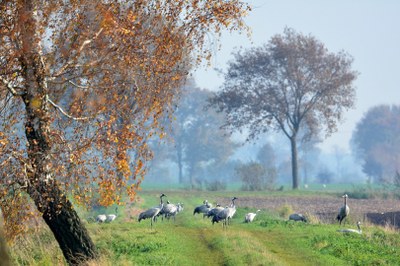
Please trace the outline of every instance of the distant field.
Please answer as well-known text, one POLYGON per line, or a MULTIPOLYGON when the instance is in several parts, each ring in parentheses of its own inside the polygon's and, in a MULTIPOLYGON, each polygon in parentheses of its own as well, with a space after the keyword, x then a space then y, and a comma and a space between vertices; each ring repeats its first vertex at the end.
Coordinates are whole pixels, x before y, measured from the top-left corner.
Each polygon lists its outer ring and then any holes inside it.
MULTIPOLYGON (((179 190, 163 188, 162 191, 154 189, 139 191, 137 202, 119 209, 120 214, 115 222, 108 224, 87 223, 88 228, 101 254, 101 259, 91 265, 275 265, 400 265, 400 235, 391 227, 376 227, 363 220, 363 235, 345 235, 336 231, 341 227, 331 219, 324 220, 313 214, 320 210, 329 210, 333 215, 343 202, 339 191, 322 193, 313 191, 253 192, 231 191, 216 192, 179 190), (210 220, 204 219, 199 215, 193 216, 193 209, 205 199, 212 203, 229 204, 231 196, 237 196, 237 212, 230 226, 225 230, 220 223, 212 225, 210 220), (137 223, 137 216, 141 211, 158 204, 161 191, 167 195, 167 199, 174 203, 180 202, 184 203, 184 211, 176 216, 176 221, 157 221, 152 230, 148 219, 137 223), (297 223, 287 220, 287 215, 294 210, 310 215, 310 223, 297 223), (261 209, 252 224, 244 224, 245 213, 261 209)), ((62 257, 51 235, 44 227, 38 232, 19 242, 12 248, 15 265, 64 265, 62 257)), ((357 209, 367 205, 359 200, 349 198, 351 212, 345 228, 355 228, 355 222, 360 218, 357 213, 357 209)), ((398 201, 391 199, 374 202, 377 207, 386 208, 400 206, 398 201)), ((80 216, 86 219, 97 213, 86 213, 82 211, 80 216)), ((113 207, 97 211, 108 213, 115 211, 113 207)))

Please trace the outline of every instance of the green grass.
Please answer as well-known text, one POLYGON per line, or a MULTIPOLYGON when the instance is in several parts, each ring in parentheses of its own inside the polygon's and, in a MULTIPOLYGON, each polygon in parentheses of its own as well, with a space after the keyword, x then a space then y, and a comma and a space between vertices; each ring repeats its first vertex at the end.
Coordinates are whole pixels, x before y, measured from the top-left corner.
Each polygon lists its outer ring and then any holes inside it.
MULTIPOLYGON (((249 224, 243 222, 245 214, 253 209, 239 207, 231 225, 225 230, 221 224, 211 224, 210 220, 204 219, 199 215, 193 216, 193 208, 206 199, 221 197, 228 199, 232 196, 251 196, 255 197, 272 196, 277 192, 268 193, 262 192, 219 192, 172 190, 165 193, 172 202, 184 202, 184 211, 176 216, 176 221, 157 221, 151 230, 149 219, 138 223, 135 215, 128 214, 128 207, 121 209, 121 214, 114 223, 106 224, 87 223, 87 227, 101 255, 100 260, 91 265, 291 265, 400 265, 400 237, 397 232, 373 226, 363 226, 363 235, 337 233, 338 224, 321 224, 317 222, 312 224, 298 223, 281 219, 278 214, 264 210, 257 215, 255 221, 249 224)), ((11 248, 15 265, 64 265, 61 252, 57 249, 57 245, 48 230, 44 229, 37 233, 31 234, 11 248)), ((132 206, 139 211, 158 204, 159 190, 140 191, 141 202, 132 206)), ((304 196, 312 195, 314 192, 307 192, 304 196)), ((297 192, 291 193, 296 196, 301 195, 297 192)))

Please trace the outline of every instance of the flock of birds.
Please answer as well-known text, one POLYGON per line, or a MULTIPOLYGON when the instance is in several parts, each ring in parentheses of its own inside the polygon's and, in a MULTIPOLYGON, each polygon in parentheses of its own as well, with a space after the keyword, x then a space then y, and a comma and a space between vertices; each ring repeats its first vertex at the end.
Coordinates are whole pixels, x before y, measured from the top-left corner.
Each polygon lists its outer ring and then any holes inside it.
POLYGON ((172 216, 175 221, 175 218, 176 214, 182 211, 183 211, 183 205, 180 203, 176 204, 176 205, 171 203, 167 200, 167 204, 164 205, 163 201, 163 197, 167 197, 166 196, 165 194, 161 194, 160 197, 160 204, 157 206, 151 208, 139 214, 138 220, 139 222, 142 220, 150 218, 151 222, 151 227, 153 226, 153 222, 155 222, 157 217, 160 216, 163 218, 170 219, 172 216))
MULTIPOLYGON (((222 222, 223 227, 226 228, 231 222, 232 218, 236 212, 236 208, 235 201, 239 198, 233 197, 230 204, 224 208, 217 203, 215 207, 205 199, 202 204, 194 208, 193 215, 202 214, 204 219, 206 217, 211 219, 212 224, 222 222)), ((179 212, 183 211, 183 206, 181 203, 173 204, 168 201, 164 204, 163 198, 167 196, 163 192, 160 196, 160 204, 144 211, 139 214, 138 222, 145 219, 150 219, 151 228, 153 227, 153 223, 156 222, 157 217, 161 216, 161 219, 169 219, 172 217, 175 221, 175 217, 179 212)), ((344 199, 344 204, 340 207, 336 218, 341 226, 345 219, 349 215, 350 209, 347 203, 348 195, 346 194, 342 196, 344 199)), ((117 214, 102 214, 97 216, 96 221, 100 223, 107 222, 111 222, 117 218, 117 214)), ((299 213, 294 213, 289 216, 289 220, 307 222, 307 218, 303 215, 299 213)), ((361 234, 362 232, 360 227, 361 223, 358 220, 357 225, 358 229, 342 229, 336 231, 346 233, 354 233, 361 234)), ((250 212, 245 215, 244 222, 249 223, 253 222, 257 214, 261 210, 258 210, 254 213, 250 212)), ((116 208, 116 213, 118 212, 118 208, 116 208)))
POLYGON ((235 200, 239 199, 237 197, 233 197, 229 206, 223 207, 222 207, 218 204, 213 208, 212 204, 211 204, 207 202, 209 201, 205 200, 202 205, 198 206, 194 209, 193 215, 202 213, 204 219, 204 217, 211 218, 212 224, 221 222, 222 220, 223 227, 225 227, 230 224, 230 222, 233 216, 236 212, 235 200))

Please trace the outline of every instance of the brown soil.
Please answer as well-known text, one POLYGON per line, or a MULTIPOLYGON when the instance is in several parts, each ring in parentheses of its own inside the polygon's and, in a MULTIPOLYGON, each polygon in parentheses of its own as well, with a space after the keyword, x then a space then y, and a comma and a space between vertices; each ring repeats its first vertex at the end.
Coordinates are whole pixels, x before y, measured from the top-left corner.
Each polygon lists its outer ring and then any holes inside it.
MULTIPOLYGON (((321 221, 329 223, 334 223, 338 210, 343 204, 343 199, 340 197, 329 197, 325 196, 321 197, 311 196, 275 196, 273 197, 242 197, 236 201, 236 205, 242 207, 246 207, 258 209, 266 209, 278 211, 286 205, 291 207, 294 212, 317 216, 321 221)), ((400 201, 392 199, 353 199, 349 198, 348 203, 350 210, 349 218, 353 221, 360 220, 365 222, 367 220, 370 222, 381 225, 391 225, 400 228, 400 201)), ((221 205, 229 203, 229 199, 221 198, 217 200, 223 204, 221 205)))

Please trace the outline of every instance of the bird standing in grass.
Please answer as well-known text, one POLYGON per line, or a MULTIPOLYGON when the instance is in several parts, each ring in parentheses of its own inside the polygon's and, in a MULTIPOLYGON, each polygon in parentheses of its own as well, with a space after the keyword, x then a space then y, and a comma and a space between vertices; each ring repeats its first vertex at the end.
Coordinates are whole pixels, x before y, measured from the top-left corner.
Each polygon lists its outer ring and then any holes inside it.
POLYGON ((216 207, 213 208, 209 210, 207 214, 207 218, 215 216, 217 213, 224 209, 224 207, 221 207, 220 204, 216 204, 216 207))
POLYGON ((347 200, 348 196, 349 195, 345 194, 342 196, 344 199, 344 204, 339 210, 339 212, 337 216, 337 219, 339 222, 341 226, 342 221, 349 215, 350 209, 348 205, 347 204, 347 200))
POLYGON ((195 215, 197 213, 201 213, 203 214, 203 218, 207 215, 208 211, 212 208, 212 204, 208 203, 207 199, 206 201, 205 199, 203 202, 203 205, 197 206, 194 210, 193 215, 195 215))
POLYGON ((245 216, 245 222, 247 223, 251 223, 254 219, 257 214, 260 210, 258 210, 254 213, 247 213, 245 216))
POLYGON ((232 201, 231 205, 226 207, 215 215, 213 216, 212 220, 212 224, 214 224, 216 222, 223 221, 223 227, 226 227, 229 223, 230 225, 230 220, 231 220, 236 211, 235 200, 239 198, 234 197, 232 200, 232 201))
POLYGON ((170 216, 171 218, 172 216, 175 221, 175 216, 177 212, 177 205, 173 204, 168 201, 167 200, 167 204, 163 206, 162 210, 160 212, 161 216, 162 215, 169 220, 170 216))
POLYGON ((356 224, 358 229, 343 229, 337 230, 338 232, 347 233, 351 233, 362 234, 362 231, 360 226, 361 224, 360 220, 359 222, 358 220, 357 224, 356 224))
POLYGON ((229 225, 230 223, 230 222, 233 216, 236 212, 236 209, 235 200, 239 198, 235 197, 234 197, 233 196, 232 201, 229 208, 228 209, 228 216, 227 221, 229 225))
POLYGON ((166 196, 165 194, 161 194, 160 197, 160 205, 149 209, 139 214, 138 222, 139 220, 139 222, 144 219, 151 218, 151 229, 153 225, 154 220, 155 222, 155 217, 156 217, 163 207, 163 200, 162 198, 166 196))

